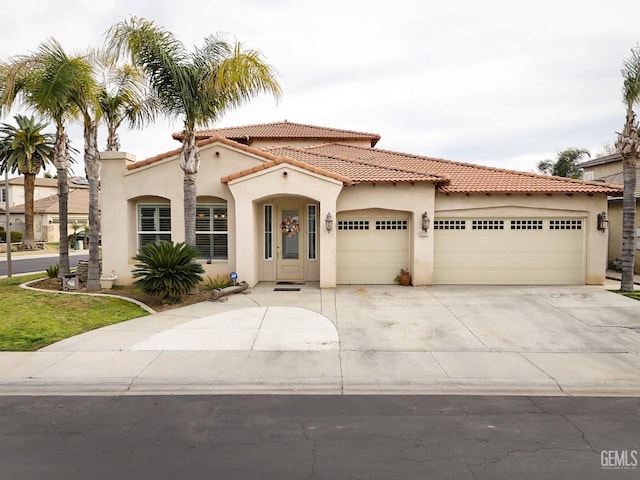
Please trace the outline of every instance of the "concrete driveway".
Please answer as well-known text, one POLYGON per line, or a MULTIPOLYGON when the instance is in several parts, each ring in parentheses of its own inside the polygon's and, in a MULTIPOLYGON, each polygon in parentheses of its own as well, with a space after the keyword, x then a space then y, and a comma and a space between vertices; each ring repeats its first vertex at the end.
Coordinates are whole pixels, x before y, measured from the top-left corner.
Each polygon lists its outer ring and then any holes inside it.
POLYGON ((333 290, 321 290, 314 284, 302 285, 300 291, 275 292, 273 284, 259 284, 250 293, 233 296, 225 302, 206 302, 125 322, 76 336, 32 353, 0 353, 0 393, 187 393, 195 392, 406 393, 467 393, 603 395, 640 395, 640 303, 597 287, 457 287, 343 286, 333 290))

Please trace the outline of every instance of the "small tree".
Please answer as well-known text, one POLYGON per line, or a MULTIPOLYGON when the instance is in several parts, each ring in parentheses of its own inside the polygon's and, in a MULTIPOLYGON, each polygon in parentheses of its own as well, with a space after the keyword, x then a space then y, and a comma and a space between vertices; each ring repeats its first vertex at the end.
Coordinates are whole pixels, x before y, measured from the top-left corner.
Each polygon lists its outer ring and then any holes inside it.
POLYGON ((176 303, 180 301, 182 296, 193 290, 203 279, 201 275, 205 271, 200 264, 193 262, 199 254, 197 248, 183 243, 174 244, 169 242, 161 241, 145 245, 134 259, 138 261, 132 273, 133 278, 139 278, 133 284, 138 287, 146 294, 154 296, 160 296, 169 303, 176 303))
POLYGON ((557 153, 557 158, 555 161, 549 160, 540 161, 537 165, 537 169, 543 174, 577 179, 582 178, 582 172, 578 165, 584 156, 590 157, 589 151, 585 149, 572 149, 574 148, 561 151, 557 153))

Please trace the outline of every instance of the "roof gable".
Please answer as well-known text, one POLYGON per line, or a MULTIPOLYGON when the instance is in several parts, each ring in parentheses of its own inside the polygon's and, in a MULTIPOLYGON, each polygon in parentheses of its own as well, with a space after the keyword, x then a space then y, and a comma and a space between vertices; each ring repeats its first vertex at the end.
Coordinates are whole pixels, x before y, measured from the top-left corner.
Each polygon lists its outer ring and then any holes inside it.
POLYGON ((612 154, 600 157, 577 164, 578 168, 585 168, 612 163, 618 162, 622 162, 622 156, 618 153, 612 154))

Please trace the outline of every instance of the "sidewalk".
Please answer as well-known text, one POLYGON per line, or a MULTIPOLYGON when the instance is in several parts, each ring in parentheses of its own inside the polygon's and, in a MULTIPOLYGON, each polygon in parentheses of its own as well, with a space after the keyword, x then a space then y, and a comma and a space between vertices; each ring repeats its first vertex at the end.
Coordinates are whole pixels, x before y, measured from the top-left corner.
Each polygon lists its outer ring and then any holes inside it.
POLYGON ((601 287, 453 287, 348 286, 326 291, 307 283, 298 291, 274 292, 274 284, 258 284, 250 293, 234 295, 225 302, 205 302, 124 322, 73 337, 33 353, 0 353, 0 394, 95 394, 118 395, 214 393, 377 394, 624 395, 640 396, 640 302, 607 291, 601 287))

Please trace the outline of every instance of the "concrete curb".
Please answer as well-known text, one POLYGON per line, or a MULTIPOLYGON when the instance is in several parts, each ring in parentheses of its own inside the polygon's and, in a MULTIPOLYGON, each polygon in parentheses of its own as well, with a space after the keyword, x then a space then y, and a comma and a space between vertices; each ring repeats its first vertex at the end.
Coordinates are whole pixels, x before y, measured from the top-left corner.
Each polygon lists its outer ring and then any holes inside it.
POLYGON ((94 293, 77 292, 65 291, 58 291, 43 289, 36 288, 29 285, 42 279, 37 279, 21 284, 20 287, 25 289, 35 291, 56 294, 61 294, 80 295, 102 297, 107 297, 114 298, 127 301, 131 303, 135 304, 142 308, 151 314, 159 313, 142 302, 131 298, 112 294, 94 293))

